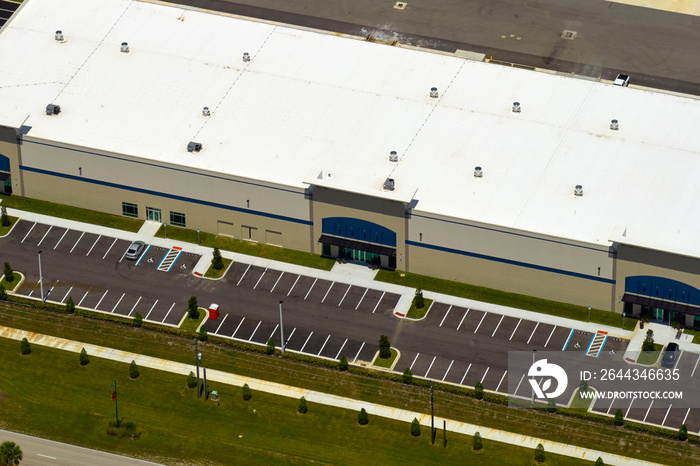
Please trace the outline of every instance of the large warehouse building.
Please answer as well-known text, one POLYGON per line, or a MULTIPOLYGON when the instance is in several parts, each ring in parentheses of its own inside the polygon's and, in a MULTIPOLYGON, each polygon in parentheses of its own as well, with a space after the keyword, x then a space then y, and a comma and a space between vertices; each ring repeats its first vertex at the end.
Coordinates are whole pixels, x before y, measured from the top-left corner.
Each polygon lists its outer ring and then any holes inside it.
POLYGON ((700 199, 700 139, 692 129, 700 123, 700 104, 698 100, 469 60, 451 55, 384 45, 307 30, 161 4, 126 0, 28 0, 0 33, 0 177, 12 195, 32 197, 336 257, 341 256, 382 266, 617 312, 652 312, 656 318, 693 325, 700 320, 700 217, 694 215, 700 199))

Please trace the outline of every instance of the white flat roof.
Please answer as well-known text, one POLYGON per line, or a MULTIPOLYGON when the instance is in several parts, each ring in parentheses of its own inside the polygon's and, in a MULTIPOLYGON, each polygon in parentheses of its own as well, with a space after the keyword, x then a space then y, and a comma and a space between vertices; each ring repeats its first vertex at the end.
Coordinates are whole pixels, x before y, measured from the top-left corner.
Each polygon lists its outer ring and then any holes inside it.
POLYGON ((30 136, 298 187, 310 182, 404 201, 417 200, 416 210, 492 224, 608 246, 615 225, 623 226, 630 243, 700 257, 700 216, 700 139, 692 129, 700 126, 700 104, 697 100, 478 62, 452 56, 390 46, 182 8, 128 0, 28 0, 0 35, 0 124, 31 126, 30 136), (52 118, 44 113, 47 103, 60 104, 62 113, 52 118), (189 140, 204 144, 200 154, 185 151, 189 140), (396 180, 395 192, 381 190, 387 177, 396 180), (473 178, 474 166, 482 166, 484 178, 473 178), (583 185, 584 196, 574 197, 574 185, 583 185), (513 101, 521 102, 522 113, 511 112, 513 101), (609 130, 611 119, 619 120, 619 131, 609 130), (398 152, 399 163, 389 162, 390 151, 398 152), (56 29, 64 33, 64 42, 54 40, 56 29), (430 87, 438 88, 439 98, 429 97, 430 87), (128 42, 130 53, 120 52, 121 42, 128 42), (201 115, 205 105, 211 109, 211 117, 201 115), (245 51, 253 58, 247 63, 241 59, 245 51))

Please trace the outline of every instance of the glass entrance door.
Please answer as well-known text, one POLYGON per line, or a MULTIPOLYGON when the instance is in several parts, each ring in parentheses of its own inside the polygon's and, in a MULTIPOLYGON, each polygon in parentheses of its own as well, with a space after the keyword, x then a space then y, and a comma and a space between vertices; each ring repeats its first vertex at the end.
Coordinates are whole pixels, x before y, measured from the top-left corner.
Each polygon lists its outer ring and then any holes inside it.
POLYGON ((160 223, 161 221, 161 209, 158 209, 150 207, 146 207, 146 219, 148 220, 155 221, 160 223))

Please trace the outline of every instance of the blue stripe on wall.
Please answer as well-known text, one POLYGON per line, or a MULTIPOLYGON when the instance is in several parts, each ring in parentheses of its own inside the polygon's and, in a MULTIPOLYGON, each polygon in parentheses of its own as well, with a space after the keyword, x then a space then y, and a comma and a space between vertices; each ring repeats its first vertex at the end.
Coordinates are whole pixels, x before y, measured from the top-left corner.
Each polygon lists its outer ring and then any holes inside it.
POLYGON ((513 265, 554 273, 610 284, 615 284, 615 280, 568 271, 517 261, 491 256, 455 249, 407 240, 405 244, 412 246, 421 247, 429 249, 461 255, 513 265))
POLYGON ((115 188, 172 199, 234 211, 240 212, 306 225, 312 225, 312 221, 284 216, 258 211, 226 205, 197 199, 149 190, 97 180, 90 179, 83 177, 59 173, 27 166, 20 166, 21 170, 78 181, 115 188))

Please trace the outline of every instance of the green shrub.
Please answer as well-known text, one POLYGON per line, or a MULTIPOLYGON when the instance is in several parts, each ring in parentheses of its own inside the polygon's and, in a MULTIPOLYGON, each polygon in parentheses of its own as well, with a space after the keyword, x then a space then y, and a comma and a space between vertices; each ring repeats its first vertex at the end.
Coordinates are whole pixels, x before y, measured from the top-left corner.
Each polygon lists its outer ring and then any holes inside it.
POLYGON ((0 215, 0 226, 4 227, 8 227, 12 224, 5 210, 3 209, 1 214, 0 215))
POLYGON ((556 413, 557 409, 556 403, 555 399, 549 397, 547 407, 547 411, 551 413, 556 413))
POLYGON ((348 361, 345 355, 341 355, 338 365, 338 369, 341 371, 347 371, 349 366, 348 361))
POLYGON ((598 457, 598 459, 596 461, 595 466, 604 466, 604 462, 602 458, 603 457, 598 457))
POLYGON ((243 400, 248 401, 252 398, 252 395, 250 387, 249 388, 248 384, 244 384, 242 388, 242 396, 243 400))
POLYGON ((484 397, 484 390, 483 385, 481 382, 477 382, 475 386, 475 398, 481 401, 484 397))
POLYGON ((21 340, 21 354, 23 355, 27 355, 31 354, 31 348, 29 343, 26 337, 21 340))
POLYGON ((621 409, 617 409, 616 413, 615 414, 615 419, 614 424, 617 426, 621 426, 625 423, 624 422, 622 411, 621 409))
POLYGON ((274 341, 272 337, 270 337, 267 342, 266 347, 265 353, 269 355, 273 355, 275 352, 275 345, 274 341))
POLYGON ((143 323, 143 319, 142 315, 138 312, 137 311, 133 319, 133 324, 131 324, 135 327, 141 327, 143 323))
POLYGON ((473 450, 475 451, 479 451, 483 448, 482 439, 479 432, 478 431, 474 434, 473 441, 473 450))
POLYGON ((642 344, 642 351, 648 352, 649 351, 654 351, 655 347, 654 346, 654 337, 653 332, 651 329, 647 330, 645 339, 642 344))
POLYGON ((582 393, 587 393, 588 391, 588 381, 584 380, 581 380, 580 383, 579 387, 579 391, 578 395, 580 399, 582 393))
POLYGON ((137 366, 134 360, 133 359, 130 365, 130 377, 131 379, 135 379, 139 377, 139 371, 137 366))
POLYGON ((199 317, 199 311, 198 304, 196 296, 191 296, 188 301, 188 317, 192 319, 198 319, 199 317))
POLYGON ((86 366, 89 362, 89 358, 86 350, 85 349, 83 347, 80 353, 79 360, 81 366, 86 366))
POLYGON ((4 277, 5 281, 9 283, 13 282, 14 279, 13 270, 9 262, 5 262, 4 265, 4 277))
POLYGON ((219 249, 218 248, 214 248, 212 261, 211 263, 212 267, 216 270, 220 270, 224 268, 224 263, 223 258, 219 249))
POLYGON ((387 359, 391 357, 390 343, 387 335, 381 335, 379 342, 379 357, 382 359, 387 359))
POLYGON ((418 309, 422 309, 425 305, 423 294, 421 289, 417 289, 415 293, 415 295, 413 301, 414 306, 418 309))
POLYGON ((358 423, 363 426, 368 424, 369 420, 368 414, 364 408, 362 408, 359 413, 358 416, 358 423))
POLYGON ((304 414, 308 412, 307 402, 306 401, 305 397, 301 397, 299 400, 298 407, 298 412, 302 414, 304 414))
POLYGON ((411 369, 407 367, 404 371, 403 374, 403 383, 406 384, 411 384, 413 379, 412 378, 412 373, 411 369))
POLYGON ((75 310, 75 304, 73 299, 69 296, 66 302, 65 307, 65 311, 68 313, 73 313, 75 310))
POLYGON ((208 339, 208 333, 207 329, 205 325, 202 325, 198 333, 198 339, 201 341, 207 341, 208 339))
POLYGON ((0 284, 0 300, 7 300, 8 296, 5 288, 4 285, 0 284))
POLYGON ((187 387, 191 389, 192 389, 196 388, 197 384, 197 379, 194 373, 194 372, 191 371, 187 377, 187 387))
POLYGON ((421 427, 419 422, 417 418, 414 418, 414 419, 411 424, 411 436, 416 437, 420 436, 421 432, 421 427))
POLYGON ((686 441, 688 437, 688 432, 686 424, 682 424, 679 430, 678 435, 679 440, 684 441, 686 441))
POLYGON ((535 450, 535 455, 534 455, 536 463, 542 463, 546 460, 545 456, 545 452, 542 443, 538 444, 535 450))

